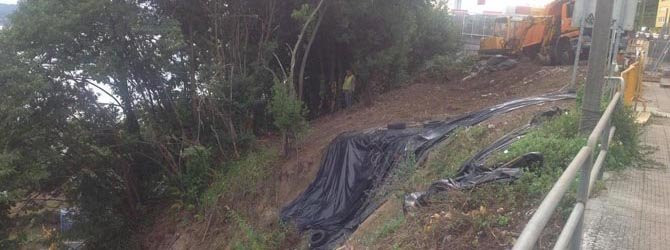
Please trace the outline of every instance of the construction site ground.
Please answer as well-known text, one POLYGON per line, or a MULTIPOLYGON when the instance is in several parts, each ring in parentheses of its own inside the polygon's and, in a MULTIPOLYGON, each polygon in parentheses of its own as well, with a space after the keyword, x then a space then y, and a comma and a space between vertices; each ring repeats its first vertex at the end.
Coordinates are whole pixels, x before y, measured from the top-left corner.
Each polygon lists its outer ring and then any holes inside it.
MULTIPOLYGON (((274 195, 261 195, 261 197, 243 197, 254 201, 223 202, 219 207, 235 206, 243 207, 245 214, 257 215, 249 224, 259 228, 276 226, 279 210, 303 191, 313 180, 319 168, 323 151, 336 136, 346 131, 358 131, 378 127, 383 127, 390 123, 405 122, 409 123, 445 119, 517 98, 534 96, 560 90, 570 81, 572 66, 541 66, 529 61, 523 61, 513 69, 483 74, 466 81, 455 79, 447 81, 424 78, 401 88, 390 91, 374 99, 371 105, 356 104, 352 108, 318 118, 310 123, 309 131, 299 140, 297 156, 278 162, 273 168, 277 170, 272 175, 273 179, 258 187, 260 193, 270 193, 274 195)), ((232 236, 226 229, 226 223, 230 223, 219 214, 215 216, 211 215, 198 222, 183 223, 173 217, 183 216, 164 212, 154 224, 145 230, 143 238, 143 246, 148 249, 210 249, 225 246, 232 236)), ((578 79, 584 79, 585 68, 581 67, 578 79)), ((298 244, 300 237, 283 244, 298 244)), ((296 247, 293 245, 282 245, 282 247, 296 247)), ((537 112, 535 108, 527 112, 537 112)))
MULTIPOLYGON (((482 75, 464 82, 457 80, 447 82, 423 81, 390 92, 378 97, 370 108, 359 105, 347 110, 315 120, 310 125, 310 130, 299 145, 299 156, 284 163, 281 168, 280 204, 284 204, 291 201, 312 181, 318 170, 322 152, 332 139, 343 132, 356 131, 377 127, 383 127, 390 123, 403 122, 417 122, 445 119, 517 98, 537 95, 559 90, 569 82, 572 66, 540 66, 531 62, 522 62, 516 67, 507 71, 501 71, 482 75)), ((585 72, 580 71, 580 80, 585 72)))

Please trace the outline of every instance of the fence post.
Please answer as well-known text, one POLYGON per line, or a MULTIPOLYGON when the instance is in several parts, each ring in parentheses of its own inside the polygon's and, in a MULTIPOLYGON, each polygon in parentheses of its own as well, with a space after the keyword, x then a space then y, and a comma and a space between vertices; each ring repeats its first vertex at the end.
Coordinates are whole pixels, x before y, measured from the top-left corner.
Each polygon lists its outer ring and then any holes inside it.
MULTIPOLYGON (((578 188, 577 195, 577 202, 584 204, 585 209, 588 198, 588 193, 590 178, 590 176, 594 161, 594 149, 589 147, 590 152, 589 159, 585 161, 581 169, 580 183, 578 188)), ((582 215, 572 237, 571 245, 571 249, 581 249, 581 244, 583 232, 583 225, 584 219, 582 215)))
MULTIPOLYGON (((605 150, 607 153, 609 150, 609 136, 612 126, 612 118, 611 116, 605 129, 601 132, 600 139, 600 148, 601 150, 605 150)), ((604 171, 606 164, 604 161, 598 172, 597 179, 598 180, 602 180, 604 171)))

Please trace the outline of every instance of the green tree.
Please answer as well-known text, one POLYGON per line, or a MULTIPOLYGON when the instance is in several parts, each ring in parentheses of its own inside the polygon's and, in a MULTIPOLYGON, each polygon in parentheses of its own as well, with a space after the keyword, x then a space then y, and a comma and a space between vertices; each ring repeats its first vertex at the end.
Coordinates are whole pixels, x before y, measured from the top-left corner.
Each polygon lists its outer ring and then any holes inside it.
POLYGON ((335 99, 337 94, 323 95, 322 82, 341 82, 345 70, 353 68, 366 89, 387 90, 405 80, 432 57, 449 55, 455 47, 446 10, 429 1, 365 1, 343 0, 322 1, 238 0, 207 1, 193 0, 26 0, 21 2, 7 29, 0 31, 0 248, 13 248, 15 242, 6 241, 6 226, 12 223, 8 210, 21 202, 23 209, 37 209, 39 204, 32 198, 48 192, 63 198, 80 209, 80 223, 74 234, 85 239, 92 248, 136 248, 128 239, 151 208, 161 200, 180 200, 195 206, 209 181, 210 173, 242 157, 254 144, 254 137, 270 130, 281 130, 289 153, 297 133, 307 128, 307 119, 322 113, 318 104, 321 98, 335 99), (99 103, 103 94, 112 103, 99 103))

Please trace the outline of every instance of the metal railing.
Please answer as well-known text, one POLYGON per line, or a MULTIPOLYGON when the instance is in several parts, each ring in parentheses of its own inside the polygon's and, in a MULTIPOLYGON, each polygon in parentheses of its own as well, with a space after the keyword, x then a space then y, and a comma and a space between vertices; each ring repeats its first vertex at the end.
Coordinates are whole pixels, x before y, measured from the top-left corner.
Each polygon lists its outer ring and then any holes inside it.
POLYGON ((513 249, 520 250, 533 249, 540 236, 563 197, 581 169, 580 181, 577 193, 577 201, 557 240, 554 249, 580 249, 582 236, 584 213, 588 199, 596 180, 602 177, 602 169, 609 149, 609 145, 613 138, 616 128, 611 124, 613 114, 623 101, 623 96, 621 91, 625 90, 625 82, 623 77, 615 77, 607 79, 620 81, 620 85, 611 89, 611 100, 593 131, 588 138, 587 145, 583 147, 568 166, 541 203, 525 227, 514 245, 513 249))

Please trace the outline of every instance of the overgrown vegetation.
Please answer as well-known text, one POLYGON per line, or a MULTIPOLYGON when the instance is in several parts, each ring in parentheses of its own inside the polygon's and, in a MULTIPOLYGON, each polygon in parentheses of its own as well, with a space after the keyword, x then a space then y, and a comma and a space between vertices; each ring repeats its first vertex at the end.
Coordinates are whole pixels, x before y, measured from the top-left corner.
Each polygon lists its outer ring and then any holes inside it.
POLYGON ((223 198, 229 201, 236 200, 232 198, 241 198, 244 196, 256 194, 262 190, 256 190, 258 182, 267 181, 274 175, 273 163, 277 161, 278 155, 274 150, 259 150, 254 152, 250 152, 247 156, 242 159, 230 163, 225 167, 215 172, 213 180, 211 184, 203 194, 204 208, 211 208, 218 205, 218 200, 223 198))
POLYGON ((283 150, 284 156, 289 156, 293 149, 293 142, 299 133, 303 132, 307 126, 307 122, 304 117, 308 113, 302 102, 293 97, 285 84, 277 82, 273 87, 272 94, 272 98, 269 104, 269 110, 274 118, 274 124, 282 132, 283 150))
MULTIPOLYGON (((42 198, 63 200, 60 206, 78 207, 78 227, 65 238, 83 239, 93 248, 135 248, 140 246, 128 238, 150 222, 147 215, 162 208, 193 212, 195 217, 213 218, 211 208, 220 203, 232 204, 261 196, 252 188, 278 170, 258 165, 272 166, 275 153, 260 154, 256 140, 278 130, 291 139, 306 127, 306 119, 338 110, 341 84, 346 70, 353 69, 359 84, 358 99, 366 99, 399 85, 421 70, 426 61, 439 57, 443 60, 453 55, 458 46, 445 5, 431 1, 366 1, 248 0, 198 1, 146 0, 137 1, 69 0, 61 1, 28 0, 20 2, 7 27, 0 32, 0 248, 13 248, 25 242, 21 237, 10 236, 6 228, 21 228, 9 213, 12 208, 20 208, 21 212, 40 211, 42 198)), ((232 208, 242 215, 231 217, 241 225, 257 219, 232 208)))
MULTIPOLYGON (((471 190, 451 191, 439 195, 433 198, 431 205, 410 214, 399 213, 392 210, 379 214, 375 220, 381 222, 353 240, 358 244, 376 249, 405 248, 453 248, 457 249, 494 248, 506 248, 511 246, 518 234, 532 214, 530 211, 536 207, 580 149, 586 144, 586 138, 578 134, 579 113, 571 110, 558 117, 544 123, 541 127, 534 129, 507 149, 493 156, 489 163, 506 162, 529 152, 541 152, 545 159, 544 166, 535 166, 518 180, 510 184, 486 184, 471 190)), ((463 162, 479 150, 508 131, 525 123, 530 118, 526 117, 512 122, 500 130, 479 126, 458 131, 445 143, 433 153, 428 162, 408 179, 416 181, 408 187, 402 186, 404 192, 414 192, 419 187, 424 188, 436 179, 453 176, 463 162)), ((634 123, 633 113, 628 109, 619 109, 614 116, 613 124, 617 127, 617 134, 611 147, 606 167, 609 170, 618 170, 635 165, 642 161, 645 150, 639 146, 640 127, 634 123)), ((575 200, 575 194, 578 180, 574 181, 570 190, 561 202, 542 238, 541 248, 550 247, 571 210, 575 200)), ((389 202, 402 202, 402 196, 398 195, 389 202)))

